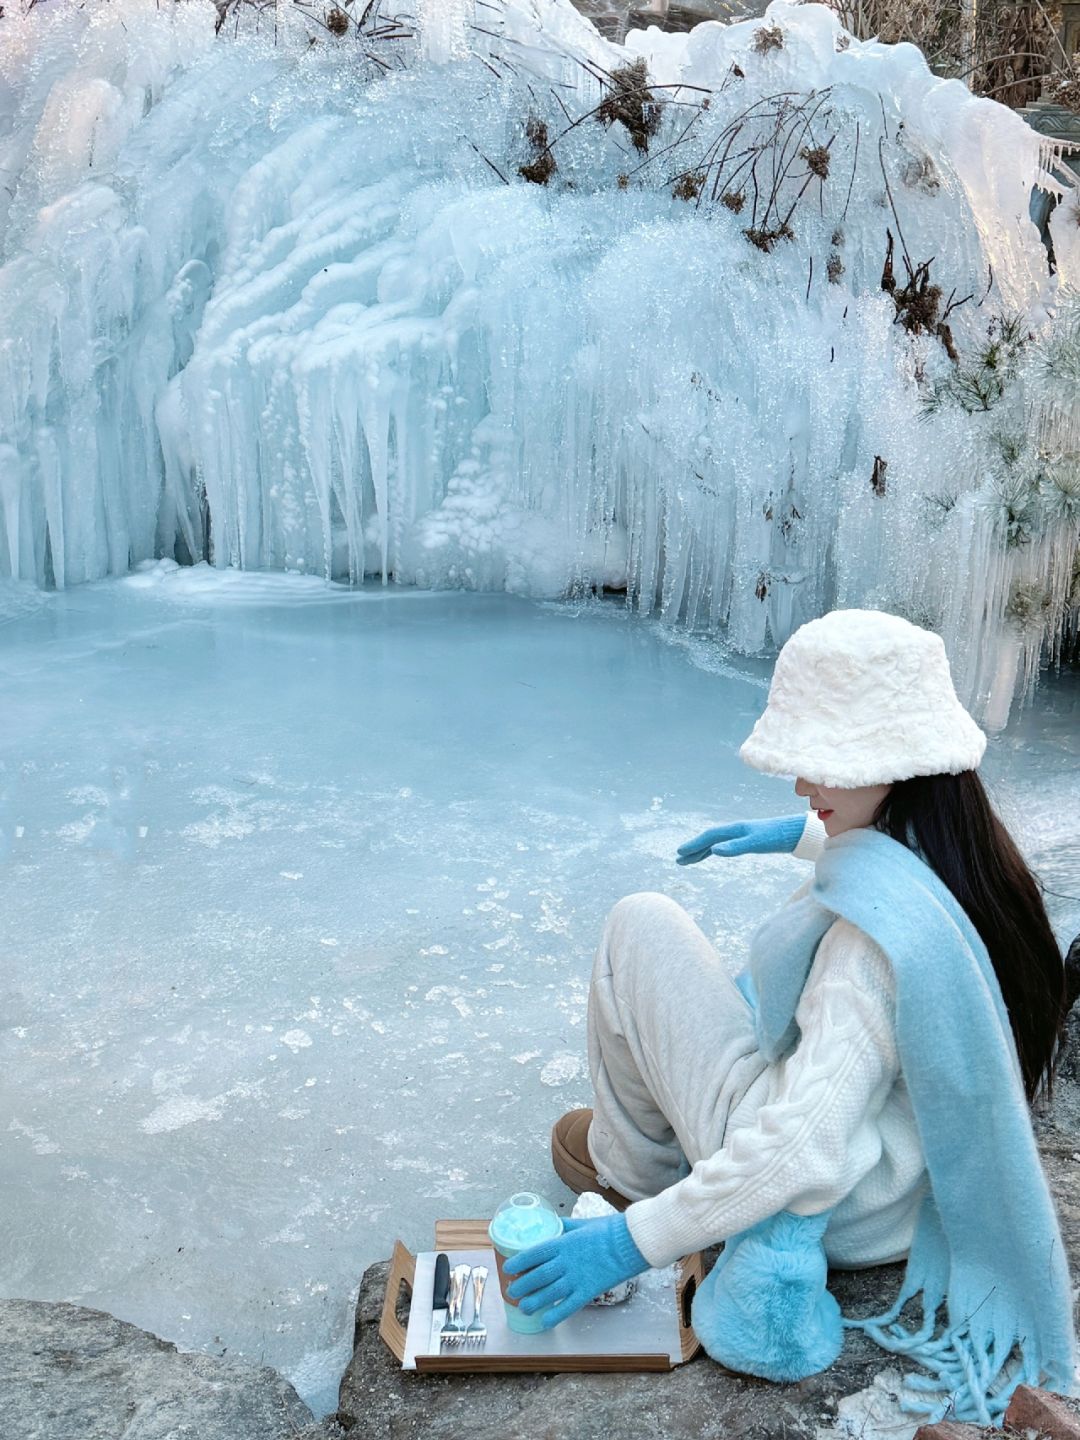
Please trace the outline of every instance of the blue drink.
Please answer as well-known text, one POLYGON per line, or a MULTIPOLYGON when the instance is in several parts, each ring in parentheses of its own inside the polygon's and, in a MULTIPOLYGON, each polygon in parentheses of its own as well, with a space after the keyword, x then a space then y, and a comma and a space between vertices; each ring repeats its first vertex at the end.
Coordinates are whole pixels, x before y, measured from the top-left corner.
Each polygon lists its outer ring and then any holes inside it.
POLYGON ((507 1287, 517 1276, 504 1276, 503 1261, 534 1245, 555 1238, 562 1233, 563 1222, 546 1200, 532 1192, 520 1192, 513 1195, 499 1207, 489 1226, 489 1238, 495 1251, 500 1285, 508 1326, 517 1333, 532 1334, 542 1330, 543 1311, 529 1316, 521 1312, 517 1301, 507 1296, 507 1287))

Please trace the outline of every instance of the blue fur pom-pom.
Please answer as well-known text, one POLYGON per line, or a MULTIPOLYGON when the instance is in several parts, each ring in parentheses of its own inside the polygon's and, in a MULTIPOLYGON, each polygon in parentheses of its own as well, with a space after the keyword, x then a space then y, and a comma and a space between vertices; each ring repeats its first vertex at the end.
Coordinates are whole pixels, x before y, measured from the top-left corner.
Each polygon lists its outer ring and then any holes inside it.
POLYGON ((839 1305, 826 1288, 827 1262, 822 1240, 829 1213, 805 1217, 784 1211, 729 1239, 718 1261, 698 1289, 692 1305, 692 1325, 707 1354, 730 1369, 774 1381, 796 1381, 826 1369, 839 1356, 844 1339, 839 1305))

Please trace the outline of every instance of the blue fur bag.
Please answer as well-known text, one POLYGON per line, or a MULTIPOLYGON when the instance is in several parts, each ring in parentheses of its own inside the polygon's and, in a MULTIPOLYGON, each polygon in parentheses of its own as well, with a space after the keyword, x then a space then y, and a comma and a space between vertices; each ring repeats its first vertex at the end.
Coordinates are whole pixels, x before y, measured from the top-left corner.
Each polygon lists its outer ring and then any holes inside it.
POLYGON ((839 1305, 826 1288, 827 1262, 822 1238, 831 1212, 806 1217, 783 1211, 730 1238, 716 1263, 695 1294, 692 1307, 692 1326, 708 1355, 730 1369, 774 1381, 795 1381, 828 1368, 838 1357, 844 1340, 839 1305))

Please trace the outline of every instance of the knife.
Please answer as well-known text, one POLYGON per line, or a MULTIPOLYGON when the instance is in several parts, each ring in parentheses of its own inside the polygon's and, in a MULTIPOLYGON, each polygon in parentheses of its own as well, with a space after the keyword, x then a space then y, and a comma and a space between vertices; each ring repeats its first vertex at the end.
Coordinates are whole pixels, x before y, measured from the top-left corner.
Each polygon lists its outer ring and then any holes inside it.
POLYGON ((428 1354, 439 1354, 441 1347, 440 1335, 447 1318, 450 1274, 449 1260, 446 1254, 440 1252, 437 1256, 435 1265, 432 1307, 432 1315, 428 1354))

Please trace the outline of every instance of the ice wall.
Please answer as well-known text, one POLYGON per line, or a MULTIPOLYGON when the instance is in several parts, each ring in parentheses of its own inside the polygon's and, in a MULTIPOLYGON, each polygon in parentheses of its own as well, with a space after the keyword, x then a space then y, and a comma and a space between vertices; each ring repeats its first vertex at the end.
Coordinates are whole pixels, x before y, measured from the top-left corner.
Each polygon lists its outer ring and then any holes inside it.
MULTIPOLYGON (((957 347, 977 344, 999 312, 1042 323, 1054 292, 1027 205, 1041 171, 1039 141, 1015 114, 931 75, 916 49, 855 42, 823 6, 774 4, 763 22, 630 35, 625 50, 608 44, 562 0, 444 3, 377 65, 323 31, 313 47, 285 6, 278 27, 213 33, 214 6, 197 0, 159 11, 147 0, 78 8, 64 0, 42 0, 5 30, 0 55, 0 165, 13 179, 0 195, 0 573, 66 586, 164 553, 181 559, 553 596, 604 584, 674 621, 721 630, 744 652, 781 642, 797 623, 836 604, 881 605, 942 629, 968 699, 1006 714, 1025 644, 1005 618, 1016 563, 980 504, 989 416, 924 412, 925 387, 952 365, 937 334, 907 334, 881 281, 888 230, 896 239, 895 272, 927 260, 940 287, 957 347), (659 122, 641 150, 626 126, 593 116, 614 69, 645 58, 659 122), (545 185, 522 179, 520 167, 554 158, 545 185)), ((1043 540, 1063 576, 1077 541, 1072 520, 1043 540)))

